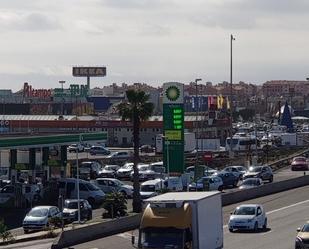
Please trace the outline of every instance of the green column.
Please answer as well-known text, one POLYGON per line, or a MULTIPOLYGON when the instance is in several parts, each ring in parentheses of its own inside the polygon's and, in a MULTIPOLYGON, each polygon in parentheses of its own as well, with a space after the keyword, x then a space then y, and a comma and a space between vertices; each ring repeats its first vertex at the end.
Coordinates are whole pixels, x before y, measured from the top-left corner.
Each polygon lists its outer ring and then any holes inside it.
POLYGON ((48 165, 49 155, 49 147, 43 147, 42 150, 42 160, 43 166, 47 166, 48 165))
POLYGON ((10 152, 10 163, 11 169, 15 169, 15 166, 17 162, 17 150, 15 149, 11 149, 10 152))
POLYGON ((29 169, 34 170, 36 165, 36 152, 35 148, 30 148, 29 151, 29 169))

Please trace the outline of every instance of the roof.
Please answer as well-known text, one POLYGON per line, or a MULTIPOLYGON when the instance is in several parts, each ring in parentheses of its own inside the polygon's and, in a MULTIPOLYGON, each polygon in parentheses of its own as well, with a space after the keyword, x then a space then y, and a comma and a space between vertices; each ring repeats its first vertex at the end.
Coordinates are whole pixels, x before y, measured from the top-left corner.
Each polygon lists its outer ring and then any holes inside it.
POLYGON ((168 193, 153 197, 146 200, 148 202, 162 202, 181 201, 195 201, 210 197, 215 195, 222 194, 218 191, 206 191, 204 192, 176 192, 168 193))
POLYGON ((237 209, 239 207, 256 207, 261 205, 259 204, 242 204, 238 206, 237 205, 237 209))

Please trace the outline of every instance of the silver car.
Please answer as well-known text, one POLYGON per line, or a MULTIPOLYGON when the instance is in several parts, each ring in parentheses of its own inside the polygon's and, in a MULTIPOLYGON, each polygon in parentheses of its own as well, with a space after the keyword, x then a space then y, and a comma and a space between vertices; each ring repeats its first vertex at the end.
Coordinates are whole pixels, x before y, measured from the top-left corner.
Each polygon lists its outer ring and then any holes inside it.
POLYGON ((49 218, 57 217, 61 217, 62 214, 58 208, 59 207, 53 206, 38 206, 33 208, 28 212, 23 221, 23 225, 24 233, 28 233, 29 231, 38 230, 42 230, 49 226, 49 218))
POLYGON ((111 178, 97 178, 97 179, 92 181, 92 183, 96 185, 98 187, 105 193, 118 192, 122 193, 127 197, 132 197, 133 195, 133 187, 122 182, 117 179, 111 178))

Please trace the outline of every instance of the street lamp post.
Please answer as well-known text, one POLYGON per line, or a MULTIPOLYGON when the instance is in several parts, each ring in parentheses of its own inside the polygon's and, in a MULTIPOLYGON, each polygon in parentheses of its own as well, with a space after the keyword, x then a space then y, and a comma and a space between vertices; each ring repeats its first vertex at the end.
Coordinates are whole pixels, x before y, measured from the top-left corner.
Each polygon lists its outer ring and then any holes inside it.
POLYGON ((170 141, 169 141, 167 136, 163 135, 162 137, 164 141, 164 145, 166 146, 166 150, 167 154, 166 153, 167 159, 167 166, 166 164, 167 169, 166 169, 168 176, 168 185, 169 183, 169 173, 170 175, 169 168, 169 147, 170 141))
MULTIPOLYGON (((198 126, 199 128, 198 123, 199 108, 198 93, 198 81, 199 81, 203 80, 199 78, 197 79, 195 79, 196 97, 195 95, 196 100, 196 104, 195 108, 196 114, 196 124, 195 128, 196 128, 195 134, 196 140, 196 155, 195 170, 195 174, 197 173, 198 161, 198 126)), ((197 180, 195 175, 195 180, 197 180)))
POLYGON ((231 33, 230 40, 230 99, 231 97, 230 102, 230 157, 233 157, 233 141, 232 137, 233 125, 233 89, 232 80, 233 82, 232 74, 233 56, 233 45, 232 47, 233 42, 235 39, 231 33))
POLYGON ((80 215, 80 196, 79 179, 79 168, 78 155, 79 149, 78 151, 78 146, 81 142, 81 135, 79 135, 79 144, 77 145, 76 152, 76 162, 77 176, 76 174, 77 182, 77 197, 78 201, 77 199, 78 209, 78 222, 79 224, 81 220, 79 219, 81 218, 80 215))
POLYGON ((62 100, 61 109, 61 115, 64 115, 64 95, 63 97, 64 93, 64 89, 63 86, 65 83, 65 81, 64 80, 60 80, 59 82, 61 85, 62 92, 61 93, 62 100))

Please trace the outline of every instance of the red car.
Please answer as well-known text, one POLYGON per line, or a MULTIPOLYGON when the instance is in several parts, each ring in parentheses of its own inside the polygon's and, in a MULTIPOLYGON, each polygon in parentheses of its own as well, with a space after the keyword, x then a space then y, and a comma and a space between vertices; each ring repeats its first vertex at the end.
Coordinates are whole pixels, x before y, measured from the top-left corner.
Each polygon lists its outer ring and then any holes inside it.
POLYGON ((294 171, 307 171, 308 169, 308 161, 306 157, 296 157, 294 158, 293 159, 291 165, 291 170, 294 171))

